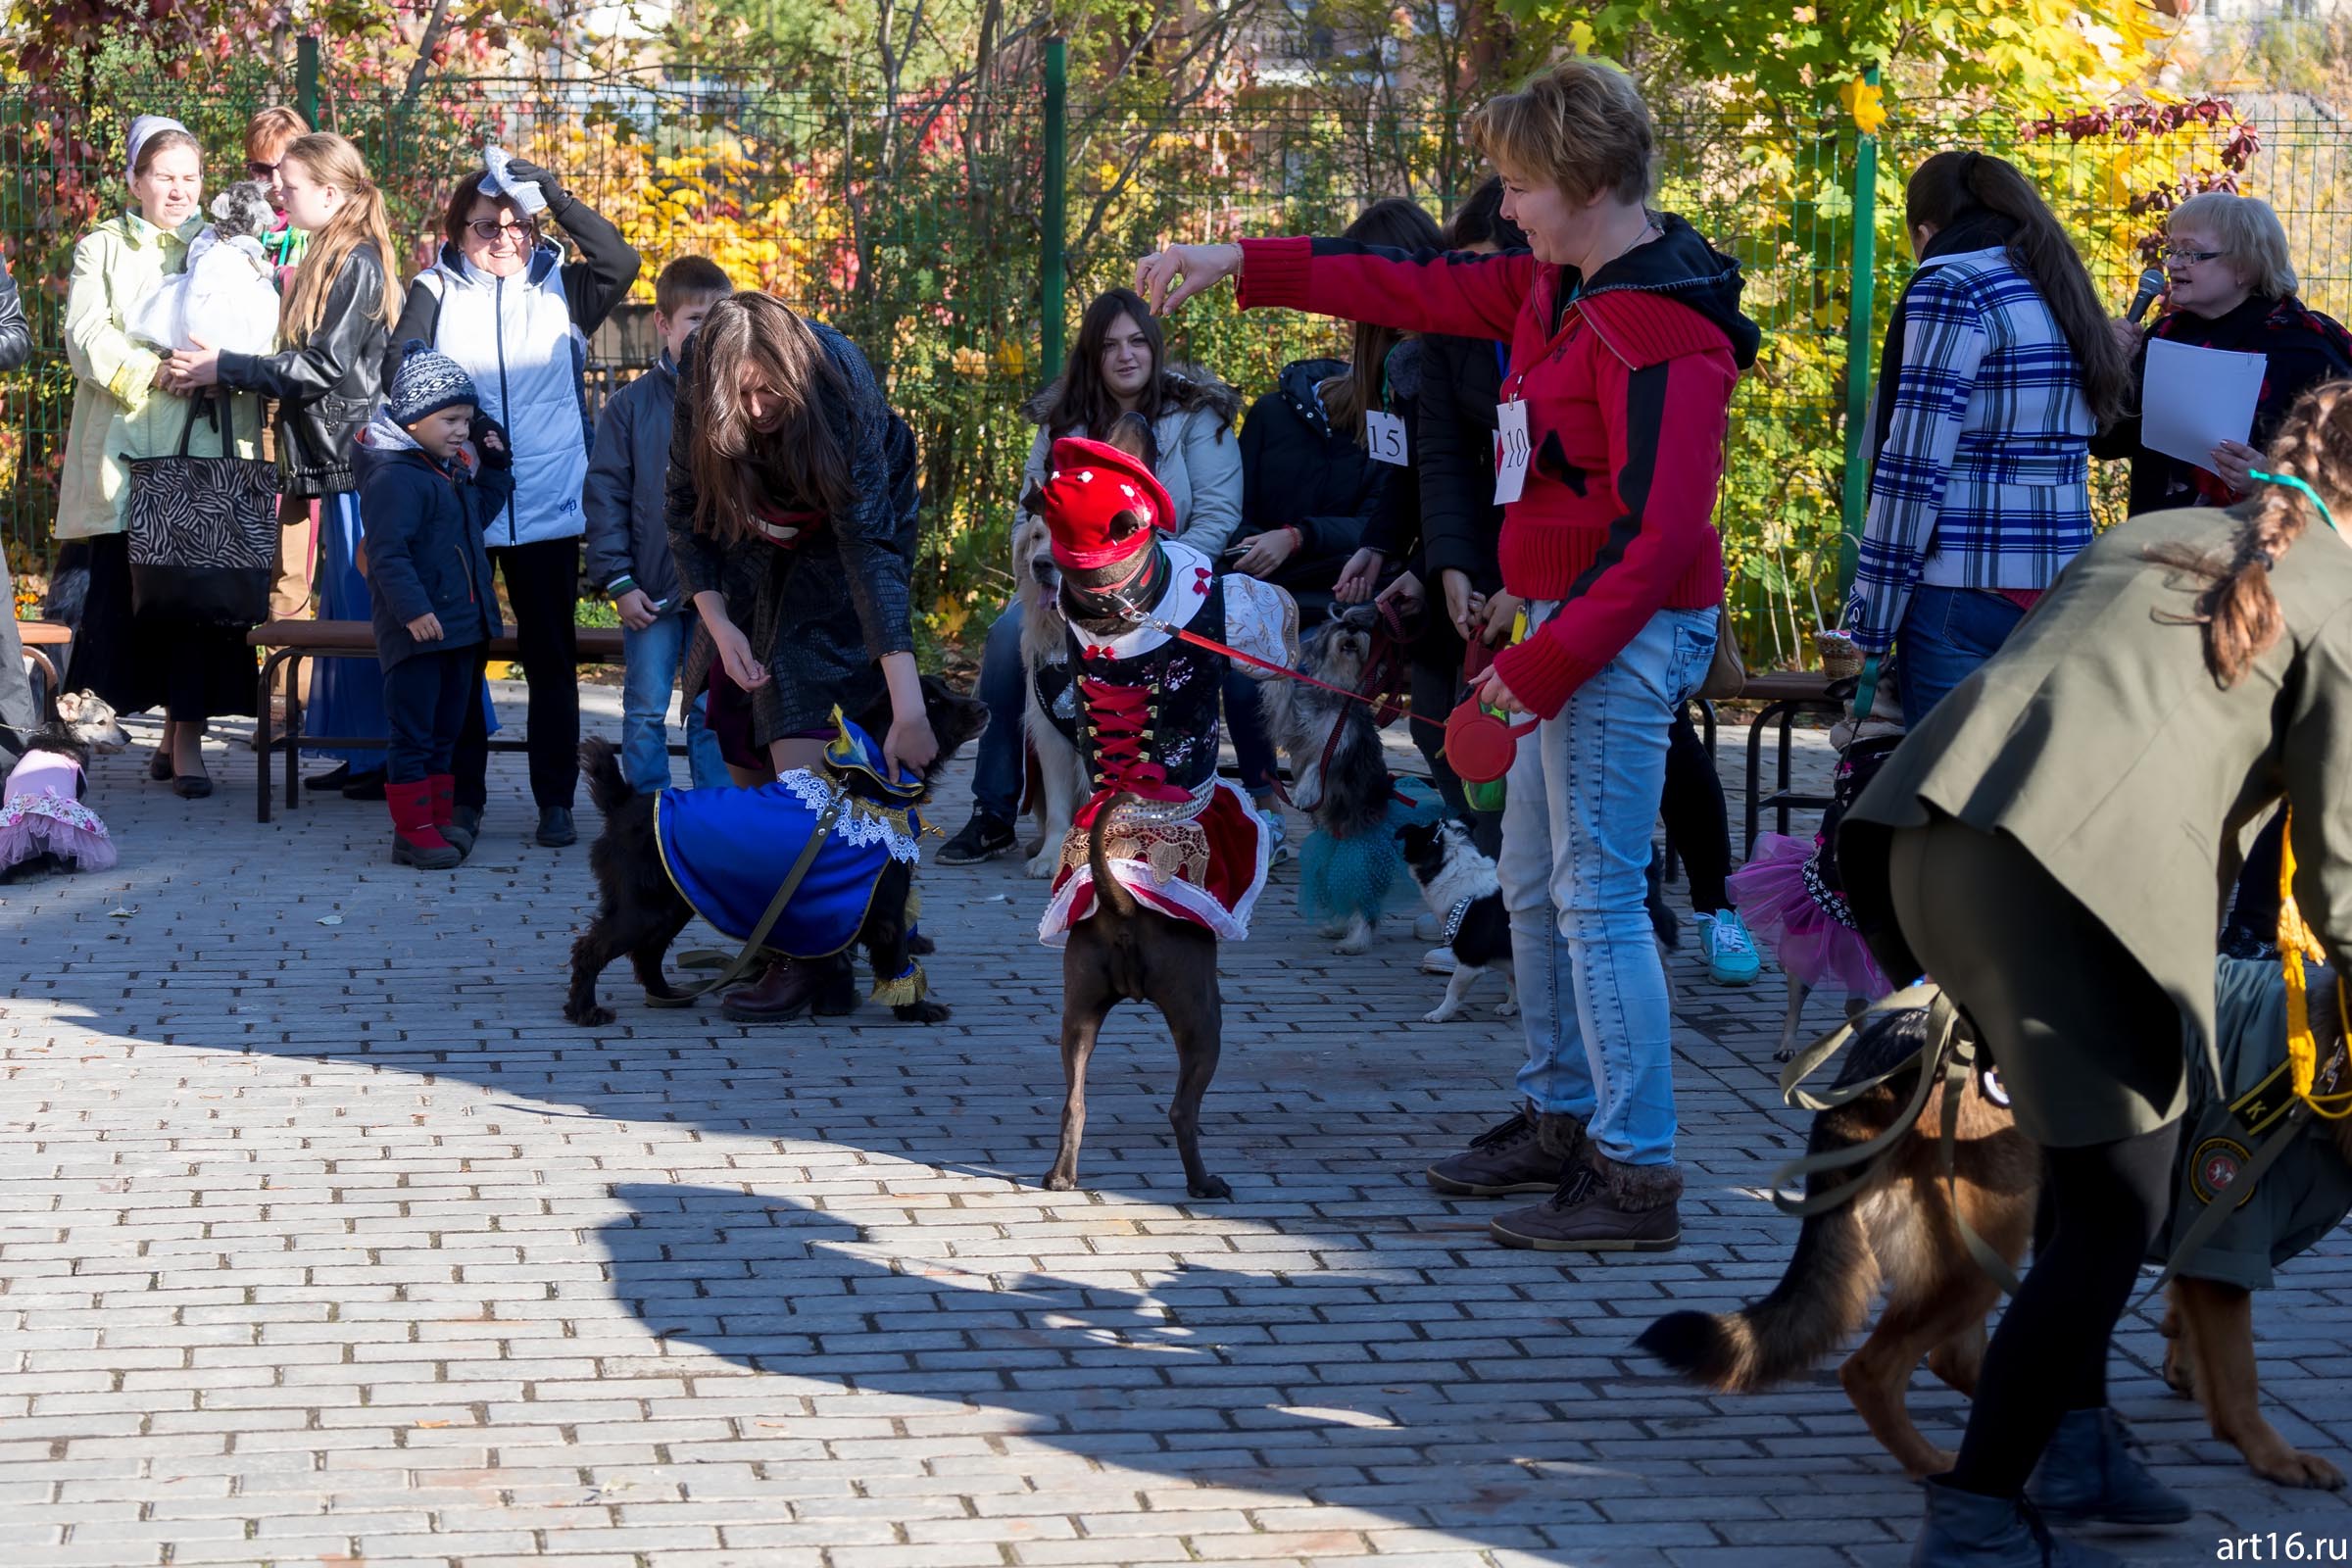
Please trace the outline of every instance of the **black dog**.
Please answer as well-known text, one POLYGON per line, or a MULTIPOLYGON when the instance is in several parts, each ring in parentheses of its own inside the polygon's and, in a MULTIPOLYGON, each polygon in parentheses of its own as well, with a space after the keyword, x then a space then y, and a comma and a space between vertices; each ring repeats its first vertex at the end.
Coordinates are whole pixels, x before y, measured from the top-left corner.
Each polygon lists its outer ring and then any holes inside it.
MULTIPOLYGON (((1069 929, 1064 955, 1064 996, 1060 1048, 1067 1089, 1057 1157, 1043 1186, 1065 1192, 1077 1186, 1076 1165, 1085 1123, 1085 1079, 1103 1020, 1120 1001, 1147 1002, 1158 1008, 1170 1031, 1180 1066, 1169 1117, 1193 1198, 1230 1198, 1229 1183, 1207 1172, 1199 1152, 1199 1112, 1221 1054, 1222 1008, 1215 935, 1200 926, 1146 908, 1119 883, 1104 861, 1104 831, 1133 797, 1124 795, 1104 804, 1088 832, 1088 855, 1096 900, 1093 913, 1069 929)), ((1062 612, 1099 635, 1123 626, 1119 617, 1089 619, 1072 595, 1105 588, 1123 578, 1129 568, 1124 564, 1062 572, 1062 612)), ((1107 443, 1150 465, 1153 449, 1149 424, 1129 414, 1111 431, 1107 443)), ((1130 535, 1144 526, 1129 514, 1119 519, 1130 535)))
MULTIPOLYGON (((573 946, 571 985, 564 1015, 576 1025, 602 1026, 616 1016, 597 1001, 596 981, 609 964, 625 953, 646 995, 659 1000, 679 998, 662 974, 662 956, 695 913, 664 871, 656 831, 654 798, 635 792, 621 772, 615 745, 600 736, 583 742, 578 757, 592 799, 604 817, 604 829, 590 849, 589 862, 601 894, 598 912, 573 946)), ((906 969, 912 950, 906 912, 913 868, 894 858, 887 863, 855 943, 864 948, 877 976, 897 976, 906 969)), ((940 751, 922 775, 926 793, 941 767, 986 726, 986 705, 955 694, 935 676, 922 677, 926 712, 940 751)), ((929 1024, 951 1016, 947 1005, 921 1000, 893 1005, 901 1021, 929 1024)), ((872 735, 886 731, 890 717, 886 699, 860 722, 872 735)), ((818 1011, 847 1012, 855 1006, 855 991, 846 986, 848 1005, 831 997, 817 1002, 818 1011)))

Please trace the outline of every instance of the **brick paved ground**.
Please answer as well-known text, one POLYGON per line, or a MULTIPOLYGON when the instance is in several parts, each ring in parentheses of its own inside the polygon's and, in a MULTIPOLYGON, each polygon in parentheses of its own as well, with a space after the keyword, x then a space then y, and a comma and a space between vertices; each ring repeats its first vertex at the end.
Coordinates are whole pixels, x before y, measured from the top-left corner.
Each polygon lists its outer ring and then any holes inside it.
MULTIPOLYGON (((0 1197, 0 1549, 10 1563, 569 1564, 597 1568, 1218 1562, 1735 1564, 1898 1563, 1919 1503, 1825 1375, 1764 1397, 1708 1398, 1657 1378, 1627 1347, 1646 1318, 1673 1305, 1733 1303, 1780 1273, 1791 1232, 1757 1196, 1792 1134, 1768 1086, 1778 988, 1727 994, 1676 961, 1687 1242, 1666 1258, 1592 1264, 1495 1250, 1481 1205, 1437 1199, 1418 1174, 1505 1105, 1516 1033, 1488 1016, 1443 1028, 1415 1022, 1441 990, 1396 927, 1368 958, 1336 958, 1299 928, 1287 876, 1261 905, 1259 940, 1225 956, 1228 1034, 1204 1140, 1236 1201, 1190 1205, 1163 1126, 1171 1056, 1150 1019, 1122 1014, 1096 1064, 1085 1194, 1037 1191, 1054 1142, 1056 964, 1031 938, 1040 892, 1005 866, 925 875, 950 1025, 906 1030, 871 1009, 844 1023, 755 1031, 620 999, 620 1023, 595 1036, 561 1021, 562 969, 587 885, 583 852, 528 847, 518 760, 499 759, 490 831, 463 872, 426 878, 387 864, 382 808, 318 805, 264 828, 251 821, 247 755, 217 758, 221 795, 190 805, 139 780, 139 757, 104 762, 95 794, 124 849, 117 874, 0 891, 8 1137, 0 1197)), ((2135 1562, 2213 1561, 2220 1535, 2279 1528, 2352 1539, 2343 1503, 2257 1485, 2151 1375, 2156 1335, 2134 1318, 2119 1358, 2118 1399, 2203 1513, 2178 1537, 2124 1545, 2135 1562)), ((2352 1464, 2352 1357, 2338 1351, 2352 1260, 2333 1241, 2259 1303, 2270 1409, 2288 1434, 2352 1464)), ((1923 1382, 1914 1399, 1930 1432, 1956 1433, 1957 1398, 1923 1382)))

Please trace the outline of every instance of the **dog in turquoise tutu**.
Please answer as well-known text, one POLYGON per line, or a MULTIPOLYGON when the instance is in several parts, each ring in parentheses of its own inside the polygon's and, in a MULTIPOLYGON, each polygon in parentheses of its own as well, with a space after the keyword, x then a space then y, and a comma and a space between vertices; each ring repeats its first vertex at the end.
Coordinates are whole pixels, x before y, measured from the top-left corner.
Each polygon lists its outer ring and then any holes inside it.
MULTIPOLYGON (((1436 791, 1418 779, 1392 776, 1371 707, 1298 681, 1273 680, 1260 689, 1268 728, 1291 761, 1291 803, 1310 815, 1314 824, 1299 853, 1299 906, 1302 916, 1336 941, 1336 952, 1351 955, 1367 952, 1381 917, 1393 902, 1418 902, 1418 889, 1401 853, 1396 831, 1406 824, 1435 822, 1446 814, 1436 791)), ((1369 658, 1376 617, 1365 606, 1325 621, 1302 638, 1300 672, 1348 691, 1359 689, 1369 658)))

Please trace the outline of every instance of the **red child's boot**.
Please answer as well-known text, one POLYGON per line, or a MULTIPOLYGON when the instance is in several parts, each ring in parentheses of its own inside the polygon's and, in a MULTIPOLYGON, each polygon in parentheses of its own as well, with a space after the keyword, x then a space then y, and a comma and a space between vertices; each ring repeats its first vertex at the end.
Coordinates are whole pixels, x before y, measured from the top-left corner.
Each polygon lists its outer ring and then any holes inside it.
POLYGON ((395 828, 394 862, 430 870, 455 868, 464 858, 440 835, 433 822, 434 808, 431 787, 426 780, 400 783, 386 782, 386 799, 395 828))
POLYGON ((430 775, 425 781, 430 789, 433 825, 444 840, 464 858, 469 855, 476 836, 472 828, 457 823, 453 774, 430 775))

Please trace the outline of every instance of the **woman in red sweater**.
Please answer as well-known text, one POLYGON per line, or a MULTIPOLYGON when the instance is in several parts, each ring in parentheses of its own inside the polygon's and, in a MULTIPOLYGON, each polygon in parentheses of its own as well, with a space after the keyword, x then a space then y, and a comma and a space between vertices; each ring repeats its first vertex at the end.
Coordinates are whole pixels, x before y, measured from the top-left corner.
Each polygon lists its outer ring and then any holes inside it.
POLYGON ((1508 774, 1501 873, 1530 1056, 1517 1080, 1525 1104, 1428 1175, 1443 1192, 1479 1196, 1548 1192, 1546 1200, 1497 1216, 1491 1230, 1505 1245, 1559 1250, 1668 1250, 1680 1238, 1668 991, 1644 908, 1644 876, 1674 710, 1701 680, 1712 652, 1724 571, 1712 514, 1723 467, 1730 397, 1760 337, 1739 311, 1740 270, 1681 220, 1646 209, 1654 132, 1646 107, 1623 73, 1576 60, 1473 114, 1469 130, 1506 182, 1504 213, 1528 233, 1530 252, 1409 254, 1318 237, 1172 247, 1139 264, 1137 289, 1163 311, 1237 273, 1242 306, 1292 308, 1408 330, 1506 340, 1495 498, 1506 509, 1498 552, 1505 590, 1528 601, 1533 632, 1498 657, 1481 699, 1542 719, 1508 774))

